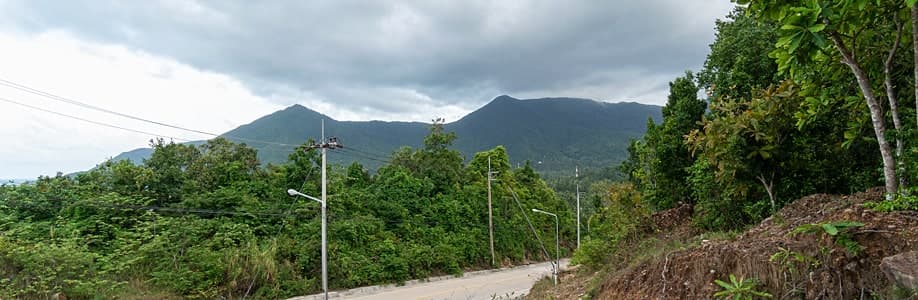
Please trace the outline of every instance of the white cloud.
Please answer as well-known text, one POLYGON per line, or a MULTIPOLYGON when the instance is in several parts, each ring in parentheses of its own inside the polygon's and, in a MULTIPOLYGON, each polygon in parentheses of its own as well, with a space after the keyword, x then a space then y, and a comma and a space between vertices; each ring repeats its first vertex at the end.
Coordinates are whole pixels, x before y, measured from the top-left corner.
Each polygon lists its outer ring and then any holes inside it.
MULTIPOLYGON (((115 111, 219 134, 295 102, 339 120, 429 121, 438 116, 453 122, 498 95, 507 94, 519 98, 570 97, 663 104, 668 92, 667 83, 687 69, 698 70, 714 36, 714 19, 726 15, 734 5, 728 0, 573 2, 513 1, 420 2, 402 1, 260 2, 256 4, 232 1, 207 2, 171 0, 137 2, 43 1, 0 0, 0 77, 115 111)), ((0 135, 6 146, 0 148, 0 179, 85 170, 109 156, 147 144, 150 136, 92 125, 0 102, 0 135)), ((74 107, 0 86, 0 95, 65 113, 145 131, 198 140, 207 136, 178 131, 74 107)))
MULTIPOLYGON (((0 49, 4 49, 4 55, 0 56, 0 78, 95 106, 156 121, 214 133, 222 133, 283 107, 251 93, 240 81, 224 75, 201 71, 170 59, 128 49, 123 46, 98 44, 82 41, 62 32, 47 32, 32 36, 26 36, 0 33, 0 49)), ((146 146, 151 136, 86 123, 0 101, 0 136, 6 145, 0 148, 0 178, 30 178, 40 175, 52 175, 59 170, 65 173, 87 169, 108 157, 127 150, 146 146)), ((152 125, 99 112, 52 100, 0 85, 0 97, 83 118, 148 132, 187 139, 203 139, 209 136, 152 125)))

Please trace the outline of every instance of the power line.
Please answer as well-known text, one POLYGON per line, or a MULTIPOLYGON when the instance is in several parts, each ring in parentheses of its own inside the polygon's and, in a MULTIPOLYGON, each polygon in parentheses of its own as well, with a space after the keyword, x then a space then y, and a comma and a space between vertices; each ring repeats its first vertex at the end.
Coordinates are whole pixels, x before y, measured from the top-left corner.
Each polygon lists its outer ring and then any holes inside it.
MULTIPOLYGON (((293 213, 267 212, 250 212, 194 208, 172 207, 137 205, 115 204, 82 201, 71 203, 75 206, 86 206, 105 209, 115 209, 141 211, 157 211, 189 214, 210 215, 224 215, 253 216, 284 217, 298 215, 293 213)), ((35 203, 24 201, 10 200, 6 200, 0 203, 17 205, 21 206, 26 205, 38 205, 35 203)))
POLYGON ((60 96, 26 86, 0 78, 0 85, 9 87, 62 102, 90 109, 115 115, 135 120, 172 128, 207 135, 217 136, 217 135, 209 132, 201 131, 168 124, 134 116, 110 110, 60 96))
POLYGON ((93 124, 117 129, 148 135, 173 139, 186 142, 190 142, 190 140, 182 138, 175 137, 143 131, 119 126, 87 119, 62 113, 38 107, 1 97, 0 96, 0 101, 6 102, 24 107, 73 119, 93 124))
MULTIPOLYGON (((0 101, 43 112, 80 121, 100 126, 127 131, 140 134, 165 138, 183 142, 189 142, 193 141, 192 139, 176 137, 168 135, 150 132, 107 123, 93 120, 63 113, 13 100, 8 98, 0 97, 0 101)), ((263 141, 227 136, 223 136, 232 139, 251 141, 251 142, 268 144, 263 148, 258 151, 264 151, 290 153, 290 149, 284 149, 271 146, 285 146, 296 147, 297 145, 263 141)), ((1 78, 0 80, 0 85, 3 85, 1 78)))
POLYGON ((509 185, 504 185, 511 194, 529 226, 529 227, 535 236, 540 245, 547 260, 551 260, 551 258, 543 243, 541 239, 527 215, 520 202, 516 194, 509 185))
MULTIPOLYGON (((192 140, 184 138, 175 137, 167 135, 149 132, 106 123, 92 120, 54 111, 47 109, 27 104, 6 98, 0 97, 0 101, 2 101, 28 108, 52 114, 85 122, 92 124, 116 129, 123 130, 146 135, 161 137, 184 142, 191 142, 192 140)), ((271 148, 269 144, 258 151, 285 152, 289 152, 289 150, 275 148, 271 148)))
POLYGON ((374 156, 379 158, 388 160, 388 155, 383 155, 359 149, 351 146, 352 147, 348 147, 348 150, 353 150, 353 151, 368 155, 374 156))
MULTIPOLYGON (((4 79, 0 78, 0 85, 6 86, 12 88, 61 102, 122 117, 138 121, 190 132, 217 137, 222 136, 215 133, 169 124, 114 111, 75 100, 46 92, 4 79)), ((272 144, 282 146, 295 147, 300 145, 290 144, 266 141, 223 135, 224 138, 255 143, 272 144)), ((161 135, 152 134, 160 137, 161 135)))
POLYGON ((335 153, 337 153, 352 157, 353 158, 360 158, 367 159, 373 161, 389 164, 393 162, 387 159, 383 159, 355 152, 336 150, 335 153))
POLYGON ((88 205, 105 208, 146 211, 157 211, 183 213, 196 214, 223 215, 255 216, 285 217, 295 215, 291 213, 265 212, 246 212, 222 210, 203 209, 193 208, 182 208, 168 207, 152 206, 130 205, 125 205, 103 204, 94 203, 88 205))
MULTIPOLYGON (((12 88, 61 102, 84 108, 106 113, 125 118, 189 132, 211 136, 264 145, 263 151, 289 152, 289 149, 278 149, 270 146, 291 147, 299 147, 299 145, 245 138, 228 135, 221 135, 214 133, 170 124, 123 113, 85 103, 80 101, 50 93, 1 78, 0 79, 0 85, 12 88)), ((186 142, 193 141, 189 139, 173 137, 166 135, 137 130, 121 126, 100 122, 65 114, 7 99, 0 98, 0 100, 49 113, 86 122, 97 125, 165 138, 186 142)), ((339 153, 347 155, 353 158, 364 159, 385 164, 391 164, 392 160, 386 155, 376 153, 369 151, 349 147, 346 149, 329 149, 339 153)))
POLYGON ((334 151, 334 153, 336 153, 344 155, 349 156, 352 158, 359 159, 363 159, 367 160, 384 164, 389 164, 393 163, 391 161, 374 158, 347 152, 339 151, 334 151))

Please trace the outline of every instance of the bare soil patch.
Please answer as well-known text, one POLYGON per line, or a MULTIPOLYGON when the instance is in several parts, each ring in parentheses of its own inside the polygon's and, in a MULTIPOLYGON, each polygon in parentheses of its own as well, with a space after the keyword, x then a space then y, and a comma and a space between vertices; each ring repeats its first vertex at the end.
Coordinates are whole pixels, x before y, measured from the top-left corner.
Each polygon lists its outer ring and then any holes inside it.
POLYGON ((856 299, 889 296, 892 285, 879 268, 880 261, 887 256, 918 249, 918 213, 911 211, 884 213, 863 208, 863 202, 881 200, 882 191, 874 189, 869 191, 847 196, 818 194, 805 197, 785 207, 777 214, 732 240, 706 241, 697 246, 667 253, 663 256, 617 271, 600 285, 596 297, 601 299, 708 299, 721 288, 713 283, 715 279, 726 280, 730 274, 743 278, 755 278, 762 283, 757 290, 770 292, 777 299, 856 299), (864 250, 853 253, 836 243, 826 234, 790 234, 794 229, 805 224, 816 224, 843 220, 861 222, 864 226, 850 231, 853 238, 864 250), (793 251, 808 258, 805 262, 792 261, 786 264, 769 259, 780 251, 793 251))

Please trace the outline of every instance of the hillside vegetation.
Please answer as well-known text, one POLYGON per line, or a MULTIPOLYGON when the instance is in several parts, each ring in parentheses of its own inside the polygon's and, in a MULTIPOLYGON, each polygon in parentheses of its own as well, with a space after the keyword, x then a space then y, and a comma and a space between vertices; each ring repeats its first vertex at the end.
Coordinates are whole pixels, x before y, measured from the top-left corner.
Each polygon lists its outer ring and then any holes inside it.
MULTIPOLYGON (((126 161, 110 161, 77 176, 42 177, 33 183, 0 186, 0 298, 46 298, 59 292, 73 299, 96 298, 186 298, 195 299, 237 298, 279 298, 320 292, 320 221, 318 204, 308 199, 287 196, 286 190, 291 187, 309 195, 320 195, 319 155, 315 152, 294 151, 283 164, 260 165, 255 149, 219 138, 197 146, 154 141, 152 155, 138 166, 126 161)), ((373 176, 359 164, 331 166, 328 186, 329 288, 336 289, 402 281, 492 267, 488 243, 486 174, 489 156, 493 170, 498 172, 493 187, 496 267, 547 259, 522 212, 537 208, 558 213, 566 236, 571 236, 572 214, 567 205, 558 199, 528 164, 513 169, 503 146, 477 153, 467 164, 451 144, 457 137, 435 122, 419 149, 402 148, 373 176)), ((532 217, 538 236, 554 235, 554 219, 532 217)))
POLYGON ((599 207, 589 220, 591 231, 572 259, 581 269, 568 275, 581 283, 557 288, 541 285, 532 297, 577 297, 581 294, 606 299, 686 298, 729 297, 735 299, 847 299, 916 297, 916 290, 879 272, 880 259, 914 250, 918 188, 918 123, 915 102, 903 100, 918 96, 915 86, 918 63, 912 55, 918 44, 913 39, 918 12, 911 1, 851 1, 743 1, 726 20, 716 22, 717 36, 701 72, 689 72, 670 83, 670 94, 660 123, 650 122, 644 137, 631 143, 628 158, 620 167, 627 179, 623 182, 596 185, 599 207), (674 213, 685 218, 655 217, 674 213), (856 194, 882 184, 882 189, 856 194), (697 97, 702 88, 708 98, 697 97))

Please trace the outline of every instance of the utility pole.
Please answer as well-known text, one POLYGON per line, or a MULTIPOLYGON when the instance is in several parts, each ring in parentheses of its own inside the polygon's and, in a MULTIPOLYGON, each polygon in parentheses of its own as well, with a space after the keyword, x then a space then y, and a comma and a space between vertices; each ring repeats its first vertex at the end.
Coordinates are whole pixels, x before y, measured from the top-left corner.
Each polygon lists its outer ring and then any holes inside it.
POLYGON ((554 284, 557 285, 558 276, 560 272, 560 256, 559 221, 557 214, 552 213, 537 209, 533 208, 531 210, 534 212, 540 213, 552 216, 555 218, 556 224, 556 259, 553 264, 554 268, 553 272, 554 284))
POLYGON ((577 250, 580 246, 580 235, 581 225, 580 216, 581 212, 580 205, 579 180, 579 167, 575 165, 576 196, 577 222, 577 250))
POLYGON ((343 145, 339 144, 336 137, 331 137, 326 141, 324 129, 324 118, 322 121, 322 140, 320 143, 309 146, 308 149, 321 149, 322 161, 322 169, 321 204, 321 250, 322 272, 322 284, 325 297, 326 300, 328 299, 327 274, 327 218, 326 214, 327 194, 327 180, 326 163, 327 149, 330 148, 336 149, 343 148, 343 145))
POLYGON ((495 261, 494 242, 493 233, 492 210, 492 200, 491 183, 492 179, 491 162, 491 158, 489 155, 488 160, 487 185, 488 193, 488 212, 489 232, 490 248, 492 267, 496 265, 495 261))

